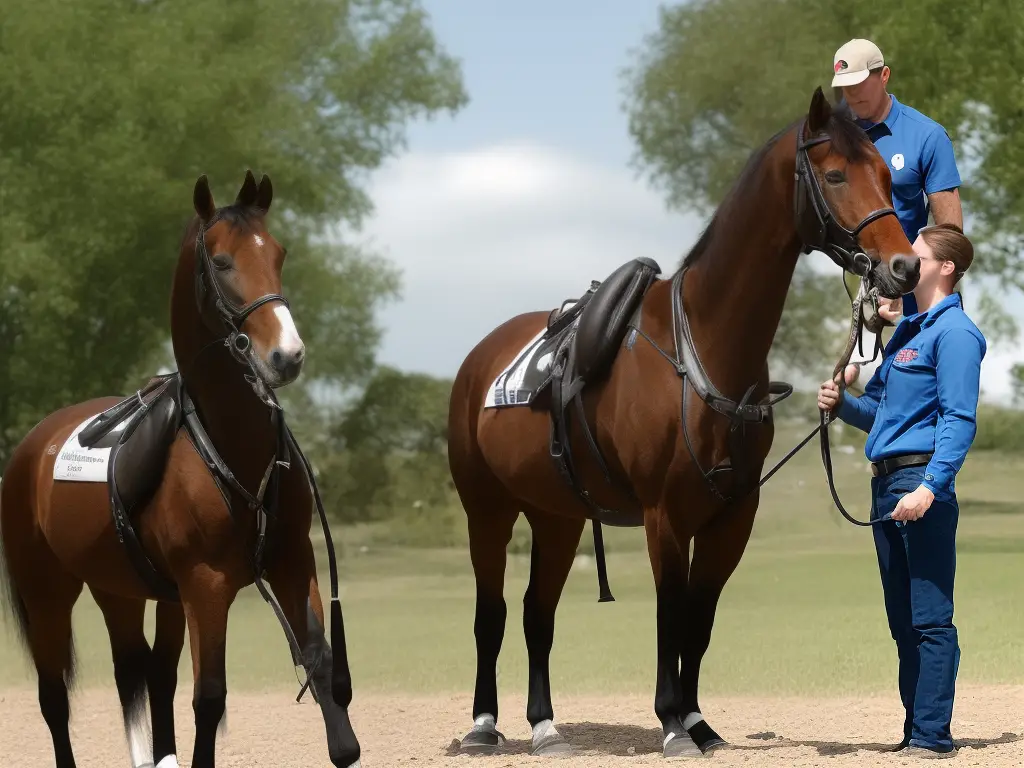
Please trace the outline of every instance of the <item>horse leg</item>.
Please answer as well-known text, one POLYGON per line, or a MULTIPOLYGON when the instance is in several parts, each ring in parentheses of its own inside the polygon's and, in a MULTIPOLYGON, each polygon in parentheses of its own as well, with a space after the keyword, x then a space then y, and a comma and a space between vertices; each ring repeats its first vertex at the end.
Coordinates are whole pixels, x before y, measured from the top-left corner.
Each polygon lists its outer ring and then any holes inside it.
MULTIPOLYGON (((35 584, 30 592, 22 591, 20 597, 16 594, 15 599, 22 599, 27 621, 26 638, 38 674, 38 694, 41 713, 51 733, 56 768, 76 768, 69 732, 70 711, 68 689, 73 683, 75 669, 72 627, 72 614, 74 605, 82 591, 82 582, 64 572, 50 554, 53 566, 60 571, 47 573, 45 583, 35 584)), ((47 567, 40 563, 41 571, 47 567)))
POLYGON ((121 706, 126 738, 128 743, 132 768, 154 768, 151 734, 145 719, 146 671, 150 663, 151 650, 144 631, 146 601, 122 597, 89 588, 103 615, 110 639, 116 686, 121 706))
MULTIPOLYGON (((504 736, 498 731, 497 662, 503 640, 507 611, 503 593, 506 551, 519 512, 514 503, 505 493, 469 494, 460 489, 463 505, 467 514, 471 558, 476 582, 476 596, 474 630, 476 644, 477 666, 473 710, 474 727, 461 741, 460 751, 471 754, 494 754, 504 743, 504 736)), ((479 489, 479 474, 475 481, 479 489)), ((498 481, 493 479, 495 489, 498 481)))
POLYGON ((689 582, 687 596, 687 621, 681 655, 681 677, 683 696, 684 727, 704 754, 727 744, 701 716, 697 693, 700 664, 709 645, 718 600, 725 585, 739 563, 750 535, 758 502, 758 495, 756 491, 750 497, 713 519, 695 535, 693 557, 689 572, 689 582))
POLYGON ((213 571, 203 571, 202 576, 179 586, 188 629, 194 676, 193 707, 195 718, 195 740, 191 768, 215 768, 216 733, 225 712, 226 702, 226 681, 225 658, 228 611, 237 593, 213 571))
POLYGON ((180 604, 158 602, 156 606, 155 636, 147 672, 147 683, 149 694, 153 741, 153 755, 157 768, 177 768, 173 704, 177 683, 177 670, 184 642, 186 624, 184 612, 180 604))
POLYGON ((571 568, 585 523, 584 519, 564 518, 528 508, 525 513, 532 530, 531 567, 529 584, 524 597, 523 625, 528 652, 529 664, 527 717, 533 731, 531 754, 536 755, 566 754, 570 751, 569 745, 555 728, 549 676, 549 657, 553 642, 555 613, 559 599, 571 568))
POLYGON ((679 542, 663 510, 659 509, 644 516, 649 555, 656 587, 657 611, 657 667, 655 711, 662 724, 664 734, 663 757, 698 757, 702 754, 683 725, 684 699, 680 676, 680 650, 683 644, 686 609, 689 541, 679 542))
POLYGON ((360 746, 352 727, 346 707, 335 701, 332 691, 333 652, 325 637, 324 611, 318 587, 314 554, 310 539, 306 538, 287 548, 283 540, 268 570, 267 579, 302 652, 302 662, 322 711, 325 724, 329 756, 333 765, 339 768, 356 768, 360 763, 360 746))

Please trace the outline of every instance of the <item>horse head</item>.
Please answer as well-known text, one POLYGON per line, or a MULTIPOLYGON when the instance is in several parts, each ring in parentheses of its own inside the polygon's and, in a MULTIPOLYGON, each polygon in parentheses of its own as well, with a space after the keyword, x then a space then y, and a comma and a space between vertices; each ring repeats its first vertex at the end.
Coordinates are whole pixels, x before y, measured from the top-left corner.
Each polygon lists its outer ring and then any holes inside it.
POLYGON ((895 298, 913 290, 919 278, 920 265, 892 207, 891 194, 891 177, 887 164, 847 108, 833 109, 819 87, 813 95, 808 113, 797 133, 796 182, 796 212, 797 230, 806 248, 823 251, 847 271, 869 280, 883 297, 895 298))
POLYGON ((287 250, 267 231, 265 220, 270 208, 273 194, 270 178, 264 174, 259 184, 249 170, 234 202, 217 209, 205 174, 197 180, 193 195, 193 203, 199 221, 194 248, 195 305, 203 326, 214 340, 222 339, 239 362, 249 365, 257 377, 269 388, 279 388, 297 379, 303 365, 305 348, 291 315, 288 302, 282 294, 281 276, 287 250))

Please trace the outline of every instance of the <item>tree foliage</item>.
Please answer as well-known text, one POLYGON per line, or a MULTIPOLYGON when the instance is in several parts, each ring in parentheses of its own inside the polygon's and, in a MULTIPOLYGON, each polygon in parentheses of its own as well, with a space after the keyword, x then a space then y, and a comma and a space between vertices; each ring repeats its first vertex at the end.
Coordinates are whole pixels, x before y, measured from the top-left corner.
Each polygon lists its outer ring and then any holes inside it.
MULTIPOLYGON (((779 129, 804 113, 815 86, 830 87, 832 55, 841 44, 854 37, 869 37, 881 47, 892 70, 890 89, 899 99, 942 123, 954 141, 963 178, 968 232, 980 248, 972 272, 997 276, 1004 287, 1024 288, 1024 262, 1021 257, 1024 218, 1024 84, 1014 63, 1024 54, 1024 4, 1005 1, 894 0, 885 4, 824 3, 817 0, 695 0, 661 8, 657 29, 642 42, 624 76, 630 133, 636 144, 635 163, 665 192, 670 205, 708 213, 718 204, 750 155, 779 129)), ((781 354, 790 359, 799 345, 812 342, 820 347, 828 340, 800 323, 785 320, 775 340, 781 354)), ((819 285, 807 280, 793 285, 786 312, 804 313, 822 302, 819 285)), ((979 304, 986 329, 993 338, 1016 333, 997 300, 979 304)), ((848 306, 830 286, 828 305, 840 319, 848 306)))
POLYGON ((333 470, 320 473, 325 479, 325 493, 336 516, 349 521, 368 520, 399 510, 426 510, 446 504, 450 499, 450 479, 447 461, 447 418, 452 381, 418 373, 406 373, 387 366, 381 366, 329 435, 321 452, 333 470))
POLYGON ((276 194, 269 227, 290 251, 283 285, 310 354, 307 381, 358 382, 370 369, 379 335, 372 313, 381 301, 397 295, 398 274, 379 258, 318 237, 329 223, 358 226, 372 207, 363 186, 368 172, 401 147, 409 120, 461 108, 466 99, 458 63, 441 49, 417 0, 274 0, 182 2, 170 0, 11 0, 4 4, 0 73, 0 327, 5 350, 0 359, 0 464, 23 432, 48 411, 92 396, 129 391, 165 356, 171 279, 197 176, 208 173, 219 203, 231 201, 247 167, 272 176, 276 194))

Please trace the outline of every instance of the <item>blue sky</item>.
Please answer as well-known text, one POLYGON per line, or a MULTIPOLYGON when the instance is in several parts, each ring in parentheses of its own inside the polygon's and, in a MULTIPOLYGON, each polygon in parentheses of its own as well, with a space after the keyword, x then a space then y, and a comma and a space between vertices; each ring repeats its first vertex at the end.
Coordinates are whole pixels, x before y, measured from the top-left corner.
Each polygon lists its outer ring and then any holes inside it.
POLYGON ((632 151, 625 115, 620 108, 622 81, 619 72, 629 61, 628 52, 656 27, 659 3, 648 0, 526 0, 499 3, 493 0, 425 0, 437 36, 449 52, 462 60, 464 77, 471 103, 453 120, 442 118, 436 122, 416 125, 410 133, 410 147, 425 150, 461 149, 482 143, 519 138, 540 139, 553 146, 567 147, 599 163, 626 164, 632 151))
MULTIPOLYGON (((379 360, 403 369, 453 377, 468 350, 495 327, 521 312, 549 309, 585 291, 592 279, 602 279, 630 257, 648 256, 670 271, 698 237, 703 221, 690 213, 667 210, 663 197, 630 167, 633 146, 623 109, 623 69, 633 61, 631 53, 657 25, 659 3, 649 0, 523 0, 511 3, 492 0, 424 0, 442 47, 460 59, 470 103, 453 118, 445 115, 411 125, 407 148, 373 175, 369 187, 376 211, 357 238, 396 264, 402 272, 402 299, 379 314, 385 332, 379 360)), ((1007 370, 1019 352, 991 345, 982 370, 984 396, 1002 400, 1008 392, 1007 370)), ((821 379, 831 372, 830 351, 823 351, 821 379)), ((822 50, 826 78, 833 51, 822 50)), ((835 301, 848 302, 840 290, 835 301)))

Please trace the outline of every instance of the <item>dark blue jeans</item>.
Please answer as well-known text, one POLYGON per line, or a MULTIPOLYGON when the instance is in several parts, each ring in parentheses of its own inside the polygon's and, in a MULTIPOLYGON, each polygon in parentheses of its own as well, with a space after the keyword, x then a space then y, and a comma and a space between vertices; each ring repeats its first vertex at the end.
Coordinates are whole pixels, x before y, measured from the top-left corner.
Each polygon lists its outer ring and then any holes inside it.
MULTIPOLYGON (((898 651, 900 695, 906 711, 904 738, 912 745, 947 751, 953 747, 950 727, 960 652, 956 627, 953 623, 953 596, 956 559, 955 540, 959 511, 955 497, 950 501, 935 501, 920 520, 900 523, 887 522, 873 527, 874 536, 889 626, 898 651)), ((925 467, 907 467, 881 478, 872 478, 873 519, 891 512, 902 496, 916 489, 923 479, 925 467)))

